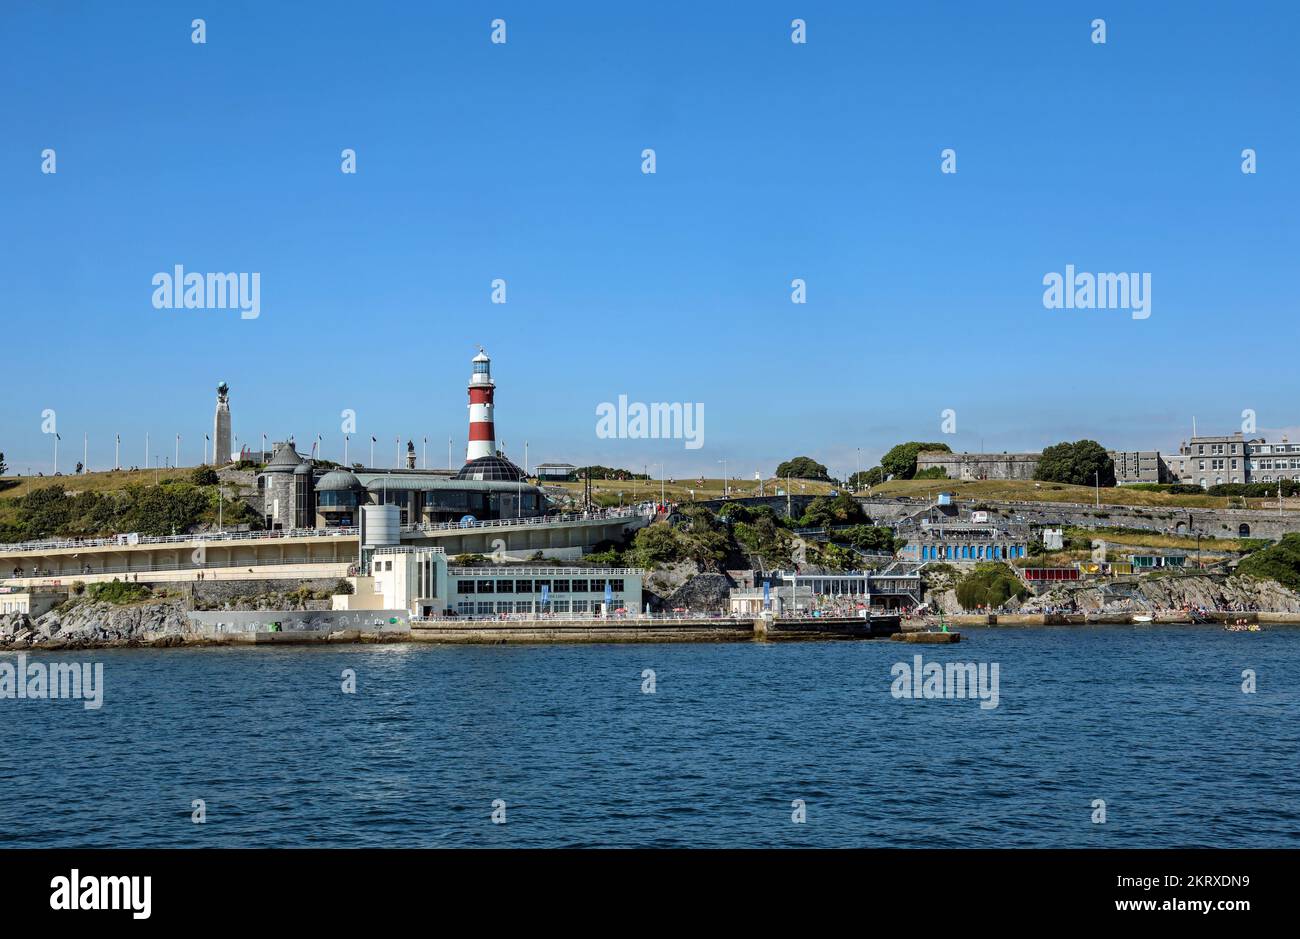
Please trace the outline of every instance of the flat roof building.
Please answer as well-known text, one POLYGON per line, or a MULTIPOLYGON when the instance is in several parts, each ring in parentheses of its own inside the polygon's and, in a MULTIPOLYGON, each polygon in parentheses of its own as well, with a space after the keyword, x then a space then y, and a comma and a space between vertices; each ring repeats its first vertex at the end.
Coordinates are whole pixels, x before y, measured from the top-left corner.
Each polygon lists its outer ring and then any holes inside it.
POLYGON ((599 615, 640 611, 645 570, 588 566, 550 566, 499 564, 451 567, 442 548, 407 546, 377 547, 371 556, 368 576, 354 577, 355 595, 336 597, 337 609, 406 609, 412 617, 534 615, 599 615))
POLYGON ((1174 481, 1173 476, 1164 458, 1158 451, 1110 451, 1108 455, 1112 458, 1117 485, 1128 485, 1138 483, 1148 483, 1159 484, 1174 481))

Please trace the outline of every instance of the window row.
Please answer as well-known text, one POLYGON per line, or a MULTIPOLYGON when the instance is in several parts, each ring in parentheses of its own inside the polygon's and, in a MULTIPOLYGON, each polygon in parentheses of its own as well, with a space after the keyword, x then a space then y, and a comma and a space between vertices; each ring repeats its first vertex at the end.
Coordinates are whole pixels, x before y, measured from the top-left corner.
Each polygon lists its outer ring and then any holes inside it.
POLYGON ((622 593, 625 589, 625 583, 622 578, 608 580, 598 579, 515 580, 499 579, 458 579, 457 584, 457 594, 524 594, 541 593, 544 588, 551 593, 605 593, 607 583, 613 593, 622 593))

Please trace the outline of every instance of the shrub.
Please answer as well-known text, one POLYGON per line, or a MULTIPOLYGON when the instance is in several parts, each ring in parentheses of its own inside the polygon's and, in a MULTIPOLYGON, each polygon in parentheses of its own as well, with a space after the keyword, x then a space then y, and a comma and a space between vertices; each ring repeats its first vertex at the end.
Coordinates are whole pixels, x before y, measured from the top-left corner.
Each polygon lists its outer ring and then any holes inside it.
POLYGON ((743 504, 732 502, 727 502, 722 505, 718 512, 718 517, 722 520, 733 523, 738 522, 749 522, 753 519, 753 514, 749 508, 743 504))
POLYGON ((978 565, 963 578, 956 588, 957 601, 966 609, 999 607, 1012 597, 1021 598, 1029 594, 1029 590, 1007 565, 998 562, 978 565))
POLYGON ((640 529, 636 534, 630 554, 635 564, 640 567, 650 568, 679 561, 685 557, 684 546, 676 531, 667 523, 659 522, 640 529))
POLYGON ((811 502, 800 522, 801 527, 816 528, 838 525, 863 523, 867 521, 867 516, 859 503, 849 493, 842 493, 835 497, 818 497, 811 502))
POLYGON ((102 602, 117 604, 126 604, 140 601, 152 597, 152 592, 147 584, 129 583, 114 580, 110 582, 93 584, 88 588, 91 599, 102 602))
POLYGON ((1293 590, 1300 590, 1300 533, 1288 533, 1278 543, 1249 555, 1240 561, 1237 568, 1238 573, 1275 581, 1293 590))
POLYGON ((867 551, 874 551, 893 552, 899 547, 891 528, 880 526, 858 525, 846 530, 843 534, 849 544, 860 550, 867 551))

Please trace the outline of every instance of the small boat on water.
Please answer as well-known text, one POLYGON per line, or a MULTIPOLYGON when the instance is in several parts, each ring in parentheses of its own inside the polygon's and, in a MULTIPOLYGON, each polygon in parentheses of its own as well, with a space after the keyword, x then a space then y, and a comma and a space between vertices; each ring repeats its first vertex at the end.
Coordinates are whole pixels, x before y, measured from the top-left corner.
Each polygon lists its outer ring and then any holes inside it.
POLYGON ((1255 624, 1240 622, 1225 625, 1225 630, 1231 632, 1257 632, 1261 631, 1260 626, 1255 624))
POLYGON ((1133 623, 1149 623, 1153 622, 1153 616, 1149 614, 1134 614, 1132 618, 1133 623))

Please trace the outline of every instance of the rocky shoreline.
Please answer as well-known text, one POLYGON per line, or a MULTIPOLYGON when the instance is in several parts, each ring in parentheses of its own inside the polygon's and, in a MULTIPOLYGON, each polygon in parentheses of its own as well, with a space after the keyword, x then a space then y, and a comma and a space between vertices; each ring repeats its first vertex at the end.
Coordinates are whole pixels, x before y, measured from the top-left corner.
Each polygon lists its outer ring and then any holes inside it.
MULTIPOLYGON (((0 650, 41 650, 48 651, 90 649, 225 646, 239 643, 237 636, 229 640, 216 639, 203 634, 192 625, 188 617, 189 603, 182 599, 162 599, 135 604, 121 605, 90 601, 79 601, 34 618, 22 613, 0 614, 0 650)), ((407 639, 388 633, 360 633, 355 630, 341 630, 322 641, 331 642, 393 642, 407 639)))
MULTIPOLYGON (((1054 625, 1061 623, 1132 623, 1132 615, 1151 615, 1157 625, 1188 621, 1182 611, 1190 608, 1224 611, 1229 617, 1238 614, 1262 623, 1300 623, 1300 594, 1275 582, 1234 575, 1189 577, 1145 577, 1124 596, 1113 596, 1114 585, 1061 587, 1002 609, 994 616, 962 610, 950 585, 936 584, 929 597, 933 609, 954 622, 1015 626, 1054 625)), ((199 631, 189 620, 190 600, 173 597, 120 605, 80 598, 35 618, 17 613, 0 615, 0 651, 227 646, 248 641, 236 635, 224 640, 199 631)), ((412 641, 410 634, 340 630, 324 636, 315 635, 306 641, 336 643, 386 643, 412 641)), ((718 593, 718 585, 711 583, 701 593, 718 593)))
MULTIPOLYGON (((1207 574, 1200 576, 1146 576, 1122 591, 1114 584, 1062 585, 1038 595, 1007 603, 999 613, 1040 614, 1068 609, 1101 614, 1150 613, 1187 610, 1191 608, 1232 612, 1250 612, 1284 614, 1300 614, 1300 594, 1274 581, 1238 575, 1207 574)), ((948 615, 971 613, 957 602, 956 591, 951 583, 939 581, 926 595, 931 608, 948 615)))

